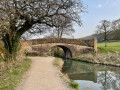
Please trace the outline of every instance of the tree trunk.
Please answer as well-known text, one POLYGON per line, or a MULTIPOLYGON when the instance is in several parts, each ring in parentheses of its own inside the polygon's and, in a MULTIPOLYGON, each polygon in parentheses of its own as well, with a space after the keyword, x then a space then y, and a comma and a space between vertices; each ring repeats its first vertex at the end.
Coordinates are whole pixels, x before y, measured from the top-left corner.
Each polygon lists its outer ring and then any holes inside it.
POLYGON ((19 44, 20 40, 20 36, 16 36, 18 35, 12 37, 8 34, 6 34, 3 38, 4 45, 5 47, 5 51, 6 49, 5 54, 6 60, 4 61, 14 61, 16 58, 17 53, 19 50, 20 49, 19 44))
POLYGON ((105 28, 105 39, 104 37, 105 43, 105 47, 107 47, 107 32, 105 28))
POLYGON ((20 43, 20 39, 23 34, 24 33, 29 30, 32 26, 32 24, 31 24, 27 21, 26 21, 22 28, 18 30, 14 28, 13 30, 11 27, 11 31, 8 31, 11 33, 7 33, 4 37, 3 35, 3 42, 5 47, 6 53, 5 52, 6 61, 12 61, 16 60, 17 53, 20 49, 19 45, 20 43))
POLYGON ((105 42, 105 47, 107 47, 107 39, 105 42))

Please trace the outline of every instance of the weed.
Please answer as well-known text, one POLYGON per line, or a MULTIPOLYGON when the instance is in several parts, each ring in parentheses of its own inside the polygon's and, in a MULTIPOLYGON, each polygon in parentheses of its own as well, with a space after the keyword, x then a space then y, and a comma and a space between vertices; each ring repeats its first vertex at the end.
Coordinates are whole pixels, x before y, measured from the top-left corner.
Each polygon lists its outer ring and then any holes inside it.
POLYGON ((71 87, 76 90, 80 90, 79 85, 78 83, 74 82, 69 82, 70 87, 71 87))

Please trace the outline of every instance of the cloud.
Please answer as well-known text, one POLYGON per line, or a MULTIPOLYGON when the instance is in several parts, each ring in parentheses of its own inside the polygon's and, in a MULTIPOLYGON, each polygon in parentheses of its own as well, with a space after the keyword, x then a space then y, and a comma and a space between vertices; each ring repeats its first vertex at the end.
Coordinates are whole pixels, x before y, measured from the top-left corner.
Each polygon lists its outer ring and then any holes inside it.
POLYGON ((101 8, 103 6, 100 4, 96 7, 101 8))

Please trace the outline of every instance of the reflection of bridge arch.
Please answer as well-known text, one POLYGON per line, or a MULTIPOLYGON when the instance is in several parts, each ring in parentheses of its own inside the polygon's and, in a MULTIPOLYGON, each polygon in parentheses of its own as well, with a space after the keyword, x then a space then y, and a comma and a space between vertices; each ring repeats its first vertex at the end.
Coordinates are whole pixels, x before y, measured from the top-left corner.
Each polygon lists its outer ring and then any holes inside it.
POLYGON ((90 64, 82 62, 70 60, 67 60, 66 62, 65 60, 62 68, 62 72, 66 74, 71 78, 69 79, 76 80, 87 80, 92 81, 96 83, 97 81, 97 73, 95 69, 94 71, 94 65, 92 64, 90 64))
POLYGON ((62 72, 64 73, 72 67, 72 60, 66 60, 68 59, 64 60, 64 63, 62 67, 62 72))
POLYGON ((47 39, 37 39, 25 41, 25 42, 29 43, 29 46, 31 46, 31 49, 27 51, 28 54, 32 54, 30 53, 37 55, 48 55, 48 51, 52 48, 51 47, 57 46, 60 47, 64 50, 65 54, 65 57, 69 58, 70 57, 80 55, 78 54, 93 52, 95 50, 96 50, 97 43, 95 39, 85 39, 87 40, 83 39, 68 39, 60 38, 62 39, 58 38, 51 38, 47 39))

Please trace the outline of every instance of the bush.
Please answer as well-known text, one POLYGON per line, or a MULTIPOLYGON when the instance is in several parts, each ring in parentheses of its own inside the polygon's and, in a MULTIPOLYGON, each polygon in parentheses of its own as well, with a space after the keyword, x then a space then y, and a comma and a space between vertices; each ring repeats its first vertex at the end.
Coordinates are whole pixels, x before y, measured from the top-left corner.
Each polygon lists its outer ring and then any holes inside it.
POLYGON ((76 90, 80 90, 79 85, 78 83, 74 82, 70 82, 69 85, 76 90))

